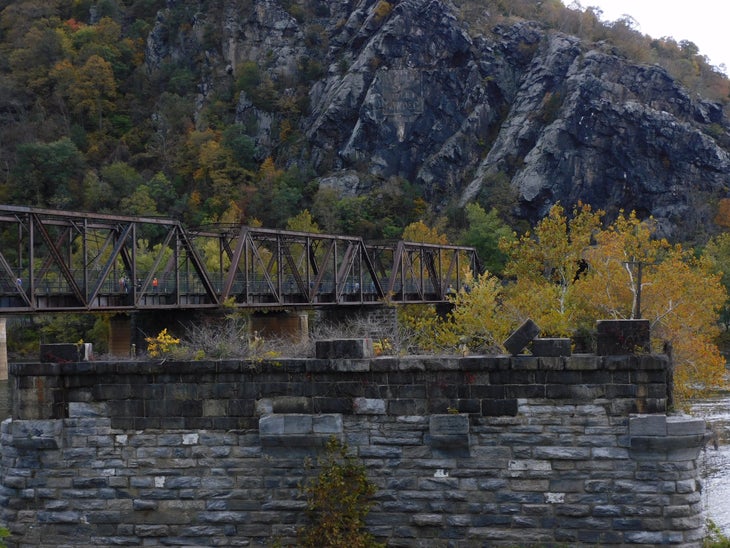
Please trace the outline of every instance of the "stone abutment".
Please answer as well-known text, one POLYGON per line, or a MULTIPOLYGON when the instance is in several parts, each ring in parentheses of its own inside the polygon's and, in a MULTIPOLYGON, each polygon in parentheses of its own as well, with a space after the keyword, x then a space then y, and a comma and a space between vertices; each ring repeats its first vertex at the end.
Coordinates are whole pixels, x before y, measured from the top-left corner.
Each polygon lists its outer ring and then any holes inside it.
POLYGON ((706 438, 705 421, 666 412, 671 371, 667 356, 647 353, 627 355, 372 357, 369 341, 324 341, 316 358, 261 361, 142 362, 138 361, 10 364, 14 395, 12 418, 2 423, 1 517, 12 531, 10 546, 245 546, 296 545, 296 530, 306 522, 299 484, 309 473, 304 464, 318 455, 331 435, 343 440, 365 465, 369 477, 377 486, 375 505, 368 518, 368 530, 389 546, 458 547, 489 546, 665 545, 700 546, 704 525, 698 457, 706 438))

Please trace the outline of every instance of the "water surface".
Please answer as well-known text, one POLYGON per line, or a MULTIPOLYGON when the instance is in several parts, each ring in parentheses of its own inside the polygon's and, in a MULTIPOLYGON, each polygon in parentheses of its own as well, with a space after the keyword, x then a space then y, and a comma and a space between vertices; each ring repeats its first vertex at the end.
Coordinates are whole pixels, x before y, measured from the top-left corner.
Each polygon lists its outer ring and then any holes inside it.
POLYGON ((691 415, 706 419, 709 427, 717 434, 717 449, 711 441, 700 456, 700 460, 704 485, 703 498, 706 516, 714 521, 726 535, 730 535, 730 394, 714 399, 704 400, 693 405, 691 411, 691 415))

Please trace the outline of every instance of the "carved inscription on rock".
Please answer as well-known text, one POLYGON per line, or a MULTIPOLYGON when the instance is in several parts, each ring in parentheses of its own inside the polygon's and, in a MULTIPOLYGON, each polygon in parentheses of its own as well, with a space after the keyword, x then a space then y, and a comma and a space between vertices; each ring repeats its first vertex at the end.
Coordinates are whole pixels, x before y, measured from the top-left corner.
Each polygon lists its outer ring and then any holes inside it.
POLYGON ((415 69, 393 69, 379 72, 377 83, 382 100, 379 105, 383 116, 417 116, 423 112, 424 106, 422 83, 422 75, 420 71, 415 69))

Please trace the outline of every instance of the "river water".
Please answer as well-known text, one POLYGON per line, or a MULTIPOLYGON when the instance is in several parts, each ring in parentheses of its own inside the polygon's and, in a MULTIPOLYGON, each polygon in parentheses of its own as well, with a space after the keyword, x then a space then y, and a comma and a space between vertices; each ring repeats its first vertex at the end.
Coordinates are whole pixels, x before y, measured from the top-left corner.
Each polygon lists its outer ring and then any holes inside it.
POLYGON ((726 535, 730 535, 730 394, 710 400, 704 400, 693 405, 691 409, 691 414, 699 418, 704 418, 717 437, 717 449, 711 441, 700 456, 704 486, 703 497, 706 516, 713 521, 726 535))
MULTIPOLYGON (((703 493, 703 500, 706 514, 726 535, 730 535, 730 394, 710 400, 704 400, 693 405, 691 409, 691 415, 707 420, 708 426, 717 434, 717 449, 711 441, 700 455, 704 488, 703 493)), ((10 416, 11 396, 8 381, 0 381, 0 421, 10 416)))

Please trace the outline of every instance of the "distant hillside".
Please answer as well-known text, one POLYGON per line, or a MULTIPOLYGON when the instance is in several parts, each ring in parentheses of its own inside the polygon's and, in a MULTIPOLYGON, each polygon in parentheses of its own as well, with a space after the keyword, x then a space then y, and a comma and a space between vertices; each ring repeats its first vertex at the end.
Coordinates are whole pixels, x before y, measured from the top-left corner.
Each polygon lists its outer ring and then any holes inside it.
POLYGON ((7 203, 130 214, 171 214, 192 225, 222 220, 281 227, 306 208, 323 231, 360 234, 368 238, 396 237, 414 220, 446 217, 446 230, 455 237, 464 223, 463 205, 473 201, 497 210, 505 222, 521 227, 543 216, 552 203, 587 202, 612 214, 623 208, 656 217, 665 236, 698 242, 717 230, 716 215, 730 188, 730 125, 724 113, 730 84, 691 44, 651 39, 633 30, 629 20, 605 26, 594 11, 566 10, 557 0, 527 1, 348 0, 343 2, 279 0, 167 1, 28 1, 0 2, 0 199, 7 203))

